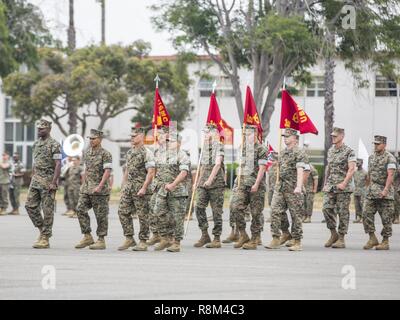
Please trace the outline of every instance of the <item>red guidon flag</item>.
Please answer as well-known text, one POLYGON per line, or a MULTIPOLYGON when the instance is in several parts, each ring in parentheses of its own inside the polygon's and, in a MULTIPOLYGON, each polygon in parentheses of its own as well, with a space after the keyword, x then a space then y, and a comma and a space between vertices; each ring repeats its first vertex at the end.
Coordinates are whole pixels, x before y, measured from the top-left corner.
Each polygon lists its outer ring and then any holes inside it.
POLYGON ((254 125, 257 126, 258 132, 258 137, 259 141, 262 141, 262 133, 263 131, 260 120, 257 110, 256 106, 251 90, 249 86, 247 86, 246 97, 245 105, 244 118, 244 124, 254 125))
POLYGON ((169 126, 170 124, 170 117, 166 108, 159 93, 159 91, 157 87, 155 91, 154 106, 152 124, 152 128, 157 128, 161 126, 169 126))
POLYGON ((312 133, 318 135, 318 131, 307 114, 305 112, 302 107, 298 105, 286 90, 282 90, 282 100, 281 117, 280 128, 291 128, 300 131, 301 134, 308 133, 312 133))
POLYGON ((224 141, 225 144, 232 144, 233 142, 233 129, 227 124, 225 120, 222 119, 219 108, 216 98, 215 93, 212 93, 210 99, 210 103, 208 115, 207 120, 207 124, 211 124, 216 125, 221 135, 221 141, 224 141))

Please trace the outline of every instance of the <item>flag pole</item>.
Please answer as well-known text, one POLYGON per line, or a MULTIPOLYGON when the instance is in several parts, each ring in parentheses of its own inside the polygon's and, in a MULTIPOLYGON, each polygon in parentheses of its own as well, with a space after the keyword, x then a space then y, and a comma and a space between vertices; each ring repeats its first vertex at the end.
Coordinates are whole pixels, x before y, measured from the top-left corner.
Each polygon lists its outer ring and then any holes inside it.
MULTIPOLYGON (((280 174, 279 158, 281 154, 282 144, 282 130, 280 127, 278 132, 279 136, 278 153, 277 174, 276 175, 276 183, 278 183, 279 182, 280 174)), ((286 88, 286 77, 284 77, 283 82, 283 90, 287 89, 286 88)), ((281 95, 281 100, 283 99, 283 95, 281 95)), ((281 111, 282 113, 282 110, 281 111)))
MULTIPOLYGON (((157 137, 157 132, 158 126, 157 119, 155 119, 155 126, 153 132, 153 143, 155 146, 157 137)), ((157 72, 155 79, 154 80, 156 83, 156 89, 160 88, 159 87, 159 83, 161 80, 157 72)))
MULTIPOLYGON (((201 163, 205 146, 205 138, 203 141, 199 159, 198 162, 195 179, 192 192, 191 199, 188 212, 187 215, 186 225, 185 227, 184 236, 186 236, 190 221, 192 208, 193 208, 194 198, 196 190, 201 167, 201 163)), ((212 94, 213 93, 214 95, 217 85, 216 79, 213 84, 212 94)))

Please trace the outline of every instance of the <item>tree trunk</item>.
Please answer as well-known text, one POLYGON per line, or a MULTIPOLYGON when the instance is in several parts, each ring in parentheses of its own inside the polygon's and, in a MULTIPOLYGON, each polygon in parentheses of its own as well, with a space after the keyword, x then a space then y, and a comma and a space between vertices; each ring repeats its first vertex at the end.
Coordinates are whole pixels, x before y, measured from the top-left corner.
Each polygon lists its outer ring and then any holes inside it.
POLYGON ((74 23, 74 0, 69 0, 69 19, 68 38, 68 47, 71 52, 76 48, 76 33, 74 23))
POLYGON ((102 10, 101 19, 101 23, 102 33, 101 44, 104 45, 105 45, 106 42, 105 37, 105 0, 100 0, 101 2, 101 12, 102 10))
POLYGON ((335 43, 335 38, 334 33, 328 32, 327 36, 328 44, 328 53, 325 59, 325 70, 324 81, 325 85, 324 108, 325 137, 324 144, 324 173, 327 163, 327 156, 328 150, 331 146, 331 134, 333 129, 334 117, 334 79, 335 67, 334 54, 332 53, 335 43))
MULTIPOLYGON (((74 0, 69 0, 69 17, 68 40, 68 46, 70 55, 75 49, 76 47, 76 35, 74 23, 74 0)), ((71 98, 69 94, 67 94, 66 98, 69 117, 68 118, 69 134, 73 134, 77 133, 77 107, 71 98)))

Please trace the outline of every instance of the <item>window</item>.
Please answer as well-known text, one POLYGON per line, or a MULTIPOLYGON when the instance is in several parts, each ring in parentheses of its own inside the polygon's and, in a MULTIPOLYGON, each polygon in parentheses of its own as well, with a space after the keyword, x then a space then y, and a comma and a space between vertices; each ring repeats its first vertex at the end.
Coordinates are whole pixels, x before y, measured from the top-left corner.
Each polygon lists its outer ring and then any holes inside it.
POLYGON ((375 96, 378 97, 396 97, 397 95, 397 85, 395 81, 391 79, 382 76, 376 75, 375 88, 375 96))
POLYGON ((5 100, 5 117, 6 119, 13 118, 12 109, 12 99, 10 97, 6 97, 5 100))
POLYGON ((312 81, 308 87, 307 85, 306 91, 307 97, 324 97, 325 93, 325 89, 324 78, 323 76, 314 76, 312 81))
POLYGON ((125 165, 126 161, 126 155, 127 153, 130 149, 130 147, 120 147, 120 166, 123 167, 121 166, 125 165))
POLYGON ((210 79, 200 79, 198 86, 200 93, 200 97, 208 97, 212 94, 213 86, 214 81, 217 81, 216 95, 219 97, 232 97, 235 95, 234 94, 230 80, 226 77, 214 77, 210 79))
POLYGON ((35 138, 36 134, 36 130, 33 124, 24 125, 19 121, 6 120, 4 129, 5 131, 5 150, 11 155, 15 152, 19 152, 21 159, 25 165, 28 169, 32 168, 33 157, 32 152, 32 148, 35 138))

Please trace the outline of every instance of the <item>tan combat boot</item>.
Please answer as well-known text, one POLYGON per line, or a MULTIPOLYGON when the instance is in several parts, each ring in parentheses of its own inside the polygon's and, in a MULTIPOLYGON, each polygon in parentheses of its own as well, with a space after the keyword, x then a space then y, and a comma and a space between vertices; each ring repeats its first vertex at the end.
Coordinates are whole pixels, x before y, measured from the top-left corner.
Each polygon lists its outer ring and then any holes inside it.
POLYGON ((211 242, 211 239, 209 235, 207 230, 203 231, 202 230, 202 235, 200 239, 194 244, 194 247, 198 248, 202 247, 207 244, 211 242))
POLYGON ((379 241, 378 240, 373 232, 371 232, 370 234, 369 232, 369 237, 370 237, 368 241, 364 246, 363 249, 367 250, 371 249, 376 246, 379 245, 379 241))
POLYGON ((305 218, 303 222, 304 223, 311 223, 311 218, 312 217, 309 216, 305 217, 305 218))
POLYGON ((374 248, 377 250, 387 250, 391 249, 389 247, 389 241, 388 237, 383 237, 382 243, 381 243, 374 248))
POLYGON ((339 235, 339 236, 338 240, 334 243, 332 244, 332 248, 343 248, 347 247, 345 245, 344 235, 339 235))
POLYGON ((212 242, 207 244, 206 247, 207 248, 221 248, 221 245, 220 236, 214 236, 214 238, 212 242))
POLYGON ((289 251, 302 251, 302 249, 301 240, 294 240, 294 245, 288 248, 289 251))
POLYGON ((154 248, 155 251, 161 251, 171 246, 172 244, 172 239, 169 237, 161 237, 161 240, 154 248))
POLYGON ((145 240, 140 240, 139 244, 135 246, 132 250, 135 251, 147 251, 148 247, 148 246, 145 240))
POLYGON ((399 224, 400 222, 399 221, 399 217, 395 218, 395 220, 393 222, 393 224, 399 224))
POLYGON ((252 236, 251 240, 243 245, 243 249, 248 250, 256 250, 257 248, 258 239, 259 235, 252 235, 252 236))
POLYGON ((230 235, 224 240, 223 239, 222 243, 231 243, 239 240, 239 233, 237 229, 236 228, 232 228, 230 235))
POLYGON ((66 216, 71 217, 73 216, 75 212, 73 210, 69 210, 66 212, 66 216))
POLYGON ((78 216, 76 212, 74 211, 73 210, 71 215, 69 215, 69 218, 78 218, 78 216))
POLYGON ((240 237, 238 241, 234 246, 234 248, 240 248, 246 243, 249 241, 250 241, 250 239, 248 235, 245 230, 239 230, 240 234, 240 237))
POLYGON ((134 236, 127 236, 123 244, 119 247, 118 248, 119 251, 127 250, 128 248, 136 246, 136 243, 133 237, 134 236))
POLYGON ((0 216, 3 215, 7 215, 6 210, 2 209, 0 209, 0 216))
POLYGON ((258 235, 256 241, 257 239, 257 244, 258 246, 262 246, 262 242, 261 235, 258 235))
POLYGON ((271 242, 269 243, 271 244, 266 245, 265 248, 270 249, 279 249, 280 247, 280 238, 277 236, 273 236, 273 238, 271 242))
POLYGON ((295 244, 295 240, 294 239, 290 239, 292 240, 287 241, 285 245, 287 247, 291 247, 295 244))
POLYGON ((34 244, 33 248, 38 249, 45 249, 50 248, 49 239, 47 236, 43 235, 42 234, 40 241, 39 241, 35 244, 34 244))
POLYGON ((151 246, 156 244, 160 242, 161 241, 161 237, 157 234, 153 234, 152 238, 147 241, 147 245, 150 245, 151 246))
POLYGON ((325 247, 327 247, 327 248, 332 246, 339 238, 339 236, 335 229, 331 229, 330 232, 331 230, 331 235, 327 242, 325 243, 325 247))
POLYGON ((167 251, 170 252, 180 252, 180 242, 179 240, 175 240, 172 245, 167 248, 167 251))
POLYGON ((89 249, 94 250, 102 250, 106 249, 106 245, 105 242, 104 237, 99 237, 97 241, 93 244, 89 246, 89 249))
POLYGON ((280 245, 284 245, 287 241, 292 239, 292 237, 290 233, 291 232, 283 232, 280 238, 280 245))
POLYGON ((81 249, 91 245, 94 244, 94 240, 91 234, 85 234, 83 238, 75 247, 77 249, 81 249))

